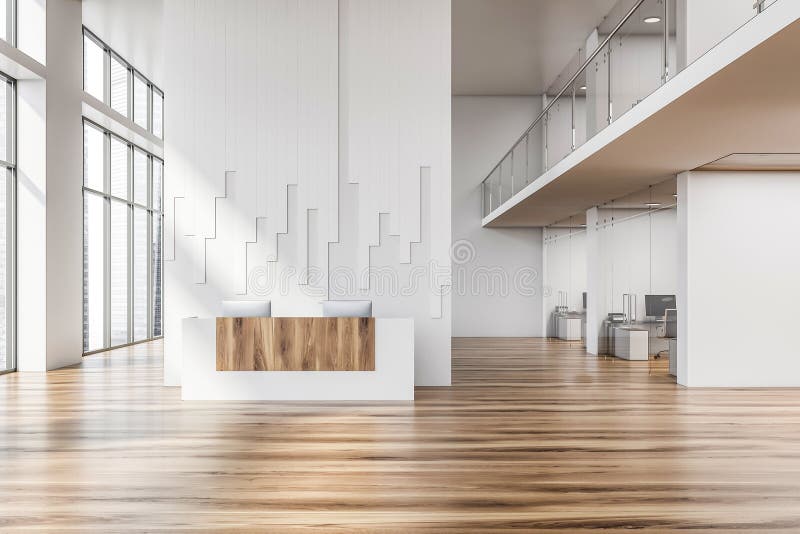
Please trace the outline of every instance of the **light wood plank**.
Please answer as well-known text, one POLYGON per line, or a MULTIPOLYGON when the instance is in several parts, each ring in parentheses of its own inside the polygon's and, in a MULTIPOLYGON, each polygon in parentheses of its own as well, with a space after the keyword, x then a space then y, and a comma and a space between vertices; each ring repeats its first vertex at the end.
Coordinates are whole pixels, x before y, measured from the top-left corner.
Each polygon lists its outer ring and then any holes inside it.
POLYGON ((456 339, 453 346, 453 387, 418 388, 414 404, 181 402, 179 390, 162 386, 162 342, 153 342, 86 357, 81 365, 44 374, 18 373, 0 376, 0 531, 72 533, 143 532, 356 532, 360 533, 601 532, 696 532, 800 533, 800 392, 796 389, 682 389, 666 373, 666 361, 630 362, 587 355, 577 344, 531 339, 456 339))
POLYGON ((216 371, 375 371, 375 318, 325 318, 319 317, 233 318, 219 317, 217 321, 216 371))

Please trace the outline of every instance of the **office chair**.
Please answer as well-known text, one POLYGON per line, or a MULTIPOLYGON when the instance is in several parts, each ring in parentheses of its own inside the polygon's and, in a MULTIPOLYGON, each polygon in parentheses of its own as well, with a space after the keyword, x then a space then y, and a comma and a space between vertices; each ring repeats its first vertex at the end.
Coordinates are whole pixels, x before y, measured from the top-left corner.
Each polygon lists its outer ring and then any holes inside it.
MULTIPOLYGON (((663 325, 656 331, 657 337, 664 339, 671 339, 677 337, 677 309, 666 309, 663 318, 662 317, 663 325)), ((662 355, 660 354, 667 351, 663 350, 658 352, 655 356, 656 360, 662 355)))

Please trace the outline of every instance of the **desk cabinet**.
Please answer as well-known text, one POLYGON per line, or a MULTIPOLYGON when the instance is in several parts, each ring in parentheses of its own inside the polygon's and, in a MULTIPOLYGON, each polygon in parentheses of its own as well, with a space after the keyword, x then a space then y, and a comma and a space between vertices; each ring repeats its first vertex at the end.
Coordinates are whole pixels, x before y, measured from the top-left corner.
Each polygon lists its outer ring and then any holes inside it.
POLYGON ((649 334, 646 329, 642 329, 630 327, 616 327, 613 329, 614 335, 614 356, 625 360, 648 361, 648 348, 649 334))
POLYGON ((579 317, 559 316, 557 319, 557 337, 562 340, 571 341, 580 341, 581 337, 582 319, 579 317))

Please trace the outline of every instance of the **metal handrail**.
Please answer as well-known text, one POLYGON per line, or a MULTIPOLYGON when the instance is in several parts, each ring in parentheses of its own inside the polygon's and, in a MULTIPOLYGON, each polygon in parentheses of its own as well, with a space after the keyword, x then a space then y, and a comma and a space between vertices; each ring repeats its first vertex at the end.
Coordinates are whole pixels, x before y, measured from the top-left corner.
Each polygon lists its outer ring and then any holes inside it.
POLYGON ((480 184, 484 185, 486 182, 514 149, 546 115, 554 104, 578 78, 581 74, 597 56, 601 51, 619 31, 622 27, 633 15, 644 2, 646 0, 638 0, 608 35, 587 58, 581 66, 543 110, 531 124, 511 146, 480 184))

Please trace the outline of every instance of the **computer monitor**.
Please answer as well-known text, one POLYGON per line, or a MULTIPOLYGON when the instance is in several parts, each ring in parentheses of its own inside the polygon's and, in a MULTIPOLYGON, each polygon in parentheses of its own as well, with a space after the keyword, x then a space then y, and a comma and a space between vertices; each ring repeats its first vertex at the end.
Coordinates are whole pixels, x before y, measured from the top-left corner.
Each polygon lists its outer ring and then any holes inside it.
POLYGON ((222 301, 222 317, 237 317, 254 318, 271 317, 271 300, 261 301, 228 300, 222 301))
POLYGON ((645 306, 646 316, 650 317, 663 318, 666 309, 677 309, 675 295, 645 295, 645 306))
POLYGON ((372 317, 372 301, 356 300, 330 300, 322 302, 323 310, 323 317, 372 317))

